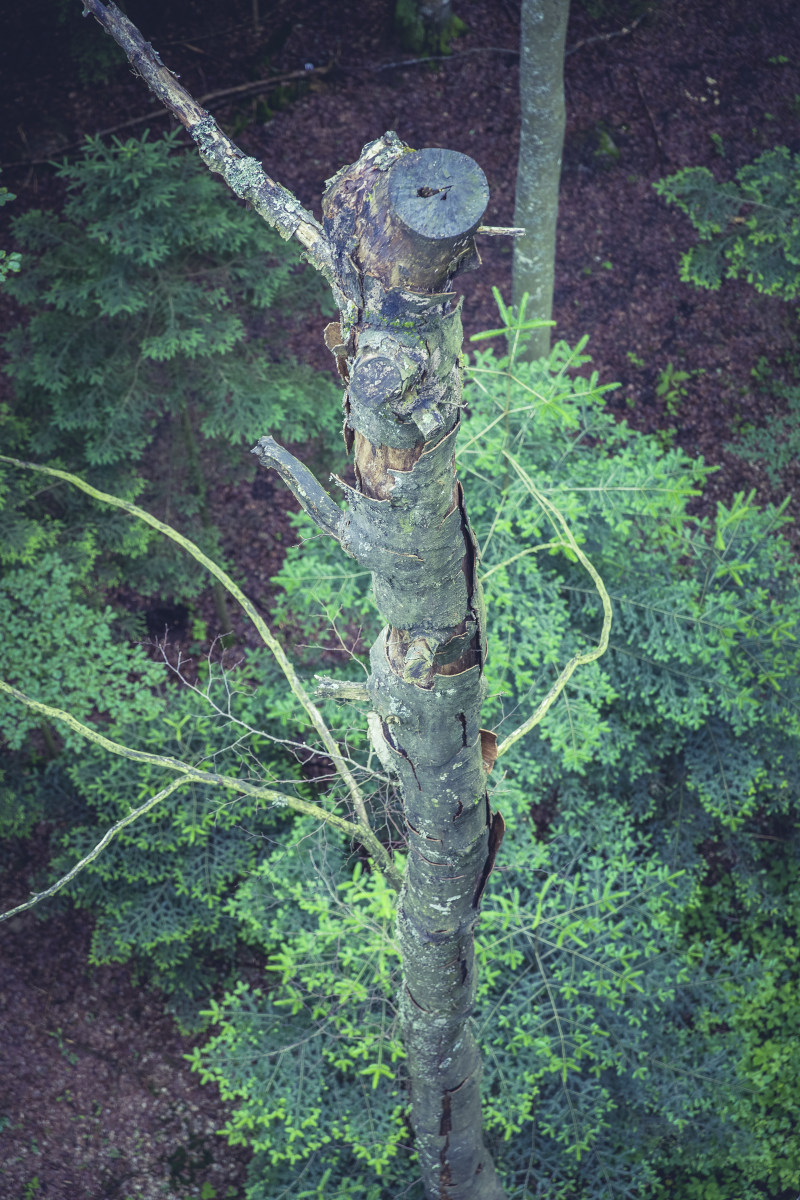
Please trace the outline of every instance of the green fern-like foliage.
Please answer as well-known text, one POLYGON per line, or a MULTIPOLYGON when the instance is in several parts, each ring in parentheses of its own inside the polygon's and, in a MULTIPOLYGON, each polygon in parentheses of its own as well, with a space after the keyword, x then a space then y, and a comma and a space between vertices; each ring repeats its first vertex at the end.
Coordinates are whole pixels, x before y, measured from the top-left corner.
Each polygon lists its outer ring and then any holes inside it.
MULTIPOLYGON (((702 1074, 713 1065, 673 1027, 677 998, 695 1001, 709 985, 708 973, 679 959, 672 930, 669 870, 648 857, 620 806, 592 818, 586 803, 581 833, 562 827, 549 846, 535 844, 526 810, 530 799, 519 791, 503 798, 512 834, 503 872, 485 909, 479 948, 481 982, 475 1021, 485 1052, 485 1124, 512 1196, 530 1196, 546 1180, 556 1195, 575 1196, 601 1160, 607 1182, 646 1185, 655 1177, 651 1166, 620 1154, 618 1145, 677 1136, 685 1118, 686 1090, 670 1071, 652 1067, 653 1045, 693 1075, 691 1094, 720 1095, 725 1082, 702 1074), (535 1121, 537 1153, 531 1154, 531 1121, 535 1121)), ((294 848, 273 852, 231 903, 255 942, 272 951, 264 987, 241 984, 208 1010, 213 1036, 191 1059, 205 1080, 214 1080, 234 1110, 225 1132, 233 1144, 245 1143, 257 1150, 248 1196, 260 1200, 284 1186, 293 1195, 371 1195, 385 1200, 415 1186, 402 1046, 398 1044, 394 1003, 399 982, 390 898, 380 880, 347 862, 347 851, 317 831, 301 830, 294 848)))
MULTIPOLYGON (((112 713, 126 712, 132 725, 152 718, 153 692, 162 683, 163 671, 137 646, 121 645, 115 629, 115 616, 109 605, 99 609, 91 598, 86 566, 94 557, 90 538, 74 548, 69 558, 62 558, 54 548, 41 550, 30 562, 7 569, 0 579, 0 622, 5 630, 2 671, 3 680, 35 694, 43 702, 70 710, 78 719, 107 721, 112 713)), ((0 695, 0 739, 5 751, 0 783, 0 838, 28 836, 36 824, 55 813, 59 821, 75 820, 80 807, 57 771, 46 767, 62 751, 78 755, 84 748, 83 740, 70 729, 58 732, 20 704, 0 695)))
POLYGON ((725 278, 744 278, 761 292, 791 301, 800 295, 800 156, 783 147, 776 147, 741 168, 733 180, 720 184, 706 167, 687 168, 655 184, 655 190, 668 201, 675 204, 688 216, 699 236, 699 243, 682 257, 680 277, 701 287, 718 288, 725 278))
MULTIPOLYGON (((283 348, 287 316, 321 302, 321 285, 295 268, 292 255, 277 236, 232 199, 222 203, 218 184, 194 156, 180 153, 177 133, 152 142, 146 136, 107 145, 89 138, 82 160, 57 168, 69 191, 62 215, 33 210, 14 221, 14 235, 25 252, 25 271, 4 285, 29 318, 4 340, 19 404, 0 421, 6 451, 77 471, 102 488, 134 497, 139 472, 147 475, 144 503, 179 523, 210 551, 218 549, 206 498, 210 479, 251 469, 246 450, 269 429, 291 442, 334 430, 339 405, 334 385, 293 362, 283 348)), ((134 571, 128 559, 124 579, 146 593, 191 595, 202 582, 173 557, 138 554, 134 571)), ((48 496, 47 514, 60 520, 67 538, 87 517, 84 503, 59 491, 48 496)), ((122 573, 115 531, 93 515, 111 582, 122 573)))
MULTIPOLYGON (((611 421, 584 381, 552 388, 558 349, 546 378, 512 363, 478 357, 472 378, 483 390, 483 405, 476 403, 460 458, 485 559, 487 608, 499 616, 500 645, 490 636, 490 670, 495 678, 502 731, 541 692, 568 655, 598 639, 600 602, 586 574, 558 544, 516 557, 521 551, 561 540, 546 513, 512 467, 505 479, 490 467, 502 460, 529 462, 538 493, 566 514, 573 533, 600 573, 615 610, 608 655, 578 675, 527 745, 519 742, 508 755, 509 776, 494 798, 503 807, 503 788, 522 789, 539 820, 551 820, 550 838, 582 835, 590 859, 608 855, 602 874, 614 872, 623 846, 633 863, 674 871, 672 901, 658 888, 663 917, 644 916, 649 903, 633 900, 634 925, 625 944, 642 953, 650 929, 655 958, 642 961, 644 996, 635 995, 646 1036, 636 1049, 607 1010, 602 1020, 612 1039, 628 1047, 625 1070, 599 1076, 609 1091, 609 1109, 592 1109, 585 1068, 572 1098, 554 1096, 549 1129, 563 1138, 573 1109, 590 1130, 595 1153, 574 1164, 572 1186, 588 1197, 605 1185, 644 1194, 669 1174, 674 1146, 681 1163, 737 1161, 740 1170, 731 1196, 762 1194, 779 1141, 754 1153, 748 1109, 739 1102, 746 1069, 724 1019, 757 978, 761 956, 755 921, 742 920, 737 945, 709 954, 689 923, 677 943, 658 929, 666 910, 714 909, 715 892, 697 893, 722 858, 738 905, 761 912, 767 830, 784 830, 799 786, 797 566, 780 534, 781 511, 758 508, 743 494, 705 520, 690 519, 687 506, 708 470, 611 421)), ((545 1139, 531 1171, 542 1182, 565 1175, 564 1160, 545 1139)), ((784 1181, 800 1166, 800 1147, 785 1135, 780 1149, 784 1181)), ((558 1015, 563 1029, 586 1030, 579 1007, 565 1004, 558 1015)), ((652 895, 644 881, 632 894, 652 895)))
MULTIPOLYGON (((271 664, 254 658, 249 664, 201 663, 193 691, 170 680, 165 666, 119 638, 112 609, 96 609, 77 568, 50 551, 30 565, 6 572, 0 583, 0 618, 6 631, 3 680, 54 707, 60 707, 119 743, 268 783, 280 780, 283 789, 306 795, 297 761, 279 739, 303 737, 298 713, 284 695, 271 664)), ((91 954, 93 962, 132 961, 141 975, 165 991, 173 1008, 187 1024, 197 1023, 197 1010, 213 986, 229 975, 235 959, 240 929, 222 904, 230 889, 255 869, 264 846, 280 835, 285 819, 259 801, 243 797, 234 800, 212 787, 196 785, 179 790, 125 831, 77 877, 64 897, 95 915, 91 954)), ((97 843, 106 830, 166 784, 164 768, 109 755, 64 726, 50 727, 11 697, 0 695, 0 734, 6 749, 0 783, 0 838, 23 838, 42 820, 51 827, 50 879, 56 880, 97 843)))
MULTIPOLYGON (((130 723, 152 721, 152 692, 163 683, 164 669, 150 660, 140 646, 123 647, 114 636, 115 616, 109 606, 99 611, 88 603, 88 585, 75 566, 52 551, 40 555, 33 563, 6 572, 0 579, 0 619, 4 629, 3 678, 17 687, 24 687, 44 703, 64 708, 80 720, 107 719, 125 709, 130 723)), ((0 702, 0 734, 10 751, 20 751, 41 724, 40 717, 4 696, 0 702)), ((64 749, 73 754, 83 749, 83 739, 67 727, 58 737, 64 749)))
MULTIPOLYGON (((17 252, 8 252, 4 249, 0 249, 0 287, 8 276, 19 271, 21 263, 21 255, 17 252)), ((0 208, 12 201, 16 198, 14 194, 9 192, 6 187, 0 187, 0 208)))
MULTIPOLYGON (((552 507, 561 512, 610 594, 615 615, 607 655, 574 675, 543 723, 498 761, 492 800, 510 826, 485 902, 480 936, 481 994, 474 1021, 486 1054, 486 1122, 510 1197, 693 1196, 751 1200, 799 1184, 800 1146, 791 1126, 792 1083, 775 1064, 793 1062, 798 972, 780 889, 794 878, 797 840, 791 816, 800 784, 797 567, 781 534, 782 513, 741 495, 703 520, 689 514, 710 468, 613 421, 595 379, 575 374, 588 360, 561 344, 546 367, 478 353, 471 366, 458 459, 481 549, 489 623, 489 717, 500 738, 524 719, 572 656, 597 644, 603 609, 595 585, 564 540, 552 507)), ((368 1090, 333 1061, 347 1016, 320 999, 334 990, 324 967, 303 949, 347 919, 318 879, 337 857, 328 841, 305 857, 274 856, 263 870, 281 897, 298 872, 307 882, 296 895, 314 896, 302 916, 298 903, 268 978, 268 1001, 232 992, 212 1014, 217 1033, 195 1062, 236 1104, 229 1135, 262 1138, 249 1196, 261 1198, 280 1185, 291 1194, 395 1196, 409 1181, 398 1127, 395 1159, 379 1163, 332 1138, 295 1162, 305 1102, 317 1096, 320 1125, 335 1126, 334 1102, 358 1111, 369 1102, 372 1126, 385 1138, 402 1091, 402 1058, 368 1090), (307 1047, 306 1101, 276 1116, 271 1102, 263 1105, 262 1044, 272 1064, 283 1054, 274 1006, 294 1005, 288 1048, 307 1047), (259 1012, 272 1032, 261 1042, 259 1012)), ((365 581, 317 538, 287 556, 280 578, 286 591, 284 612, 312 643, 353 607, 368 641, 374 619, 365 581)), ((374 964, 386 939, 345 938, 349 974, 372 983, 371 1012, 393 994, 374 964)), ((244 884, 234 904, 254 938, 267 901, 244 884)), ((373 1070, 389 1060, 378 1049, 367 1035, 373 1070)))
MULTIPOLYGON (((486 1130, 510 1196, 522 1200, 545 1194, 566 1200, 680 1195, 750 1200, 800 1185, 800 1146, 792 1121, 800 974, 793 948, 795 915, 784 894, 796 884, 798 843, 793 815, 800 784, 799 571, 781 534, 782 514, 741 495, 703 520, 689 512, 709 469, 612 420, 583 353, 560 344, 545 365, 480 353, 471 364, 458 460, 481 547, 489 626, 487 717, 501 740, 528 715, 571 659, 599 642, 604 607, 586 561, 598 571, 615 610, 608 652, 572 676, 545 720, 501 755, 490 778, 492 801, 510 827, 485 899, 476 1030, 485 1051, 486 1130)), ((263 978, 241 980, 205 1009, 212 1036, 192 1062, 231 1102, 227 1136, 257 1150, 247 1196, 416 1196, 403 1060, 395 1023, 397 975, 390 892, 330 826, 303 820, 289 829, 277 814, 198 786, 174 794, 123 834, 75 883, 73 896, 98 914, 96 959, 135 959, 150 978, 184 992, 185 1019, 246 942, 267 960, 263 978)), ((9 576, 8 609, 24 603, 33 654, 14 657, 14 683, 28 672, 62 706, 78 706, 115 739, 227 772, 307 790, 279 737, 304 736, 297 712, 270 670, 254 658, 239 673, 208 666, 195 691, 168 690, 146 674, 153 664, 121 656, 124 679, 112 709, 88 677, 80 653, 91 619, 76 612, 68 629, 80 645, 62 655, 56 609, 80 607, 90 547, 71 567, 54 553, 9 576)), ((55 826, 65 868, 95 843, 100 833, 164 784, 155 766, 108 759, 92 747, 47 768, 38 811, 55 826)), ((317 537, 284 565, 285 619, 306 643, 317 640, 343 600, 355 599, 358 623, 373 622, 364 576, 349 574, 317 537)), ((362 779, 373 769, 358 714, 331 706, 330 717, 362 779)), ((371 802, 374 827, 400 842, 391 781, 381 776, 371 802)), ((98 634, 98 666, 103 679, 110 642, 98 634)))
POLYGON ((735 877, 719 873, 704 883, 683 917, 687 932, 703 943, 717 962, 728 1013, 723 1022, 720 1011, 701 1003, 695 1016, 698 1030, 716 1044, 725 1047, 734 1067, 734 1086, 717 1100, 727 1128, 727 1142, 708 1155, 693 1154, 691 1145, 676 1144, 668 1184, 657 1191, 658 1200, 677 1194, 701 1198, 709 1195, 794 1196, 800 1177, 800 1145, 793 1116, 798 1100, 797 1080, 800 1010, 796 1002, 798 971, 798 874, 796 848, 790 842, 787 853, 776 853, 774 844, 764 844, 757 871, 757 886, 745 889, 735 877))
MULTIPOLYGON (((762 294, 795 303, 800 295, 800 155, 778 146, 740 168, 734 179, 720 184, 706 168, 688 168, 656 183, 656 191, 687 214, 700 240, 681 257, 681 278, 700 287, 717 289, 725 279, 744 279, 762 294)), ((775 490, 796 490, 796 472, 800 449, 800 395, 796 357, 792 354, 787 364, 762 357, 753 372, 755 388, 771 395, 776 413, 762 426, 746 425, 727 449, 750 461, 759 461, 775 490)))
POLYGON ((241 984, 206 1013, 216 1031, 206 1048, 194 1051, 193 1062, 204 1078, 219 1081, 223 1096, 237 1101, 226 1132, 231 1142, 249 1144, 258 1153, 266 1173, 260 1182, 267 1192, 283 1178, 313 1178, 335 1169, 337 1180, 370 1176, 399 1181, 408 1176, 409 1140, 395 1002, 398 952, 393 939, 394 895, 378 875, 363 875, 360 865, 348 861, 347 849, 329 840, 321 830, 296 824, 290 844, 270 853, 230 901, 229 910, 239 921, 245 938, 268 952, 269 973, 263 989, 241 984), (254 1050, 249 1055, 239 1052, 248 1043, 254 1050))
POLYGON ((800 726, 792 713, 799 662, 793 639, 797 614, 792 601, 797 571, 787 544, 778 535, 782 512, 755 506, 752 496, 736 495, 729 507, 719 502, 714 519, 690 520, 686 507, 709 470, 675 449, 666 453, 655 443, 614 422, 584 381, 577 379, 549 404, 539 400, 548 383, 515 367, 516 385, 504 395, 508 382, 493 360, 480 357, 472 377, 487 388, 484 407, 466 424, 471 433, 459 455, 486 565, 485 590, 495 636, 490 646, 489 670, 501 732, 513 720, 508 711, 530 703, 566 657, 598 640, 602 610, 592 582, 561 542, 557 528, 515 471, 489 473, 496 462, 526 462, 535 467, 536 491, 565 515, 573 534, 598 568, 615 610, 609 653, 571 681, 565 701, 550 713, 539 734, 570 768, 586 771, 591 763, 614 767, 623 761, 632 777, 650 769, 654 752, 682 750, 692 792, 701 797, 707 814, 731 829, 739 829, 758 805, 759 779, 767 791, 775 785, 774 754, 764 744, 765 728, 781 712, 781 736, 797 737, 800 726), (735 756, 736 802, 726 790, 721 766, 729 753, 735 756), (742 755, 752 730, 752 770, 742 755))
MULTIPOLYGON (((95 962, 133 960, 146 978, 166 991, 175 1010, 187 1024, 197 1023, 197 1008, 214 986, 231 977, 242 928, 223 904, 231 889, 255 870, 267 847, 285 834, 286 818, 257 799, 227 797, 215 788, 197 785, 182 789, 125 832, 72 884, 72 900, 94 909, 99 918, 91 947, 95 962)), ((288 701, 274 667, 260 657, 238 667, 212 663, 201 673, 195 692, 171 683, 150 699, 154 714, 149 724, 133 723, 124 711, 111 723, 108 735, 124 744, 145 745, 149 751, 202 765, 220 774, 231 774, 307 797, 310 791, 291 748, 305 735, 297 708, 288 701)), ((51 871, 56 877, 97 842, 102 831, 164 784, 162 769, 118 759, 93 748, 70 760, 63 773, 85 806, 85 818, 64 831, 51 871)))
POLYGON ((738 437, 725 448, 750 461, 757 461, 765 472, 774 490, 790 488, 793 495, 797 495, 798 472, 800 468, 800 363, 791 351, 781 363, 775 363, 762 355, 752 373, 753 383, 756 390, 769 396, 778 410, 764 425, 744 424, 738 437))

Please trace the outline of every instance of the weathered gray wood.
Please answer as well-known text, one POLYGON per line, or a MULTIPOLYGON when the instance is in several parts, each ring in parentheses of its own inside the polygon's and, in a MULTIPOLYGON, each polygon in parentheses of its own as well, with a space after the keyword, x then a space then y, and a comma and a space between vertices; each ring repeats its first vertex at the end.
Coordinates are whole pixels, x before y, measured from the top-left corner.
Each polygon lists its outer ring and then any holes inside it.
POLYGON ((347 347, 346 432, 355 454, 356 488, 343 487, 349 504, 340 539, 344 548, 373 573, 374 595, 387 624, 372 648, 368 686, 376 716, 369 728, 379 759, 400 779, 408 838, 408 861, 398 905, 397 932, 403 963, 401 1014, 412 1092, 412 1118, 427 1196, 455 1200, 496 1200, 504 1194, 481 1136, 480 1090, 481 1058, 468 1024, 475 997, 474 935, 483 890, 502 831, 502 819, 489 813, 481 748, 480 711, 483 695, 484 629, 475 544, 455 470, 454 452, 459 423, 461 326, 459 309, 449 289, 454 274, 477 264, 473 238, 489 197, 483 174, 466 156, 440 151, 411 153, 390 133, 364 149, 358 162, 338 173, 324 196, 325 232, 335 246, 346 246, 358 273, 357 289, 341 312, 341 336, 347 347))

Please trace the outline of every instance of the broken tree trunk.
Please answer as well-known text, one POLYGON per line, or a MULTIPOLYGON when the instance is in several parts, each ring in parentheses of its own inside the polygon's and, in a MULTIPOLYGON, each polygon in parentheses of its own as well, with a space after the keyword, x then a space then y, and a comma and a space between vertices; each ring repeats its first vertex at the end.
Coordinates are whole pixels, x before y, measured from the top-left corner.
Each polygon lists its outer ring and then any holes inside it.
POLYGON ((408 837, 408 859, 398 903, 397 934, 402 954, 401 1014, 412 1100, 412 1118, 426 1193, 431 1200, 502 1200, 503 1191, 481 1134, 480 1055, 469 1024, 475 995, 474 935, 482 895, 503 834, 503 818, 490 812, 485 781, 494 750, 493 736, 480 733, 480 711, 484 690, 484 619, 477 573, 477 548, 455 472, 454 452, 461 404, 461 318, 449 286, 455 274, 478 264, 474 240, 489 194, 482 170, 464 154, 440 150, 411 151, 392 132, 366 146, 357 162, 337 172, 323 197, 324 227, 223 134, 212 117, 192 99, 115 5, 85 0, 84 5, 125 49, 130 61, 193 136, 206 163, 286 237, 295 236, 332 287, 341 316, 325 333, 345 386, 345 440, 355 459, 355 488, 338 481, 348 502, 344 514, 302 464, 267 436, 254 448, 264 465, 275 467, 320 528, 372 573, 376 602, 387 623, 372 649, 368 692, 374 709, 369 730, 381 762, 400 780, 408 837))
POLYGON ((460 356, 462 340, 460 310, 448 288, 453 275, 478 263, 473 239, 489 194, 481 169, 463 154, 439 150, 410 151, 391 133, 365 147, 358 161, 331 179, 323 201, 326 234, 347 266, 341 273, 341 320, 325 332, 345 383, 345 438, 355 457, 356 488, 338 481, 348 500, 345 514, 271 439, 262 439, 255 451, 266 465, 275 465, 316 523, 372 574, 376 602, 387 623, 372 648, 368 690, 375 713, 369 728, 380 761, 400 779, 408 837, 408 861, 398 904, 397 931, 403 962, 401 1014, 412 1094, 412 1119, 427 1196, 469 1200, 493 1200, 503 1193, 481 1135, 480 1084, 481 1058, 468 1023, 475 996, 474 934, 481 897, 502 833, 502 818, 489 812, 481 745, 480 711, 483 694, 484 626, 475 547, 453 458, 461 400, 460 356))

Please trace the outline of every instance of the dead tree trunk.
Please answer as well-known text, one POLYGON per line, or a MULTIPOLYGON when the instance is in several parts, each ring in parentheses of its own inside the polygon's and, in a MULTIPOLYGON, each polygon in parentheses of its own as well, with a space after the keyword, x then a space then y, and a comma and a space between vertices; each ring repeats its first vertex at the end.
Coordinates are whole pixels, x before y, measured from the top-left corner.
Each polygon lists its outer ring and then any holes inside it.
POLYGON ((492 865, 503 819, 490 817, 481 753, 480 710, 483 693, 484 623, 477 573, 477 551, 455 470, 454 448, 459 425, 461 318, 447 290, 455 273, 478 263, 473 238, 488 201, 486 180, 474 161, 459 153, 432 150, 411 153, 392 135, 385 136, 333 180, 325 198, 326 222, 336 243, 343 246, 355 232, 358 279, 357 317, 343 332, 350 350, 345 429, 354 447, 358 492, 350 492, 343 544, 372 571, 377 605, 388 623, 372 648, 369 689, 379 720, 371 726, 379 756, 400 777, 410 849, 396 923, 403 961, 401 1009, 412 1091, 412 1117, 427 1193, 432 1197, 494 1198, 502 1194, 480 1132, 480 1056, 468 1024, 475 996, 474 933, 482 891, 492 865))
POLYGON ((392 133, 366 146, 358 161, 335 175, 324 196, 325 229, 341 266, 341 320, 326 331, 345 383, 345 438, 355 457, 356 489, 341 483, 349 505, 343 517, 315 481, 267 438, 256 449, 264 463, 275 466, 317 523, 373 574, 374 597, 387 624, 372 648, 368 690, 375 712, 369 731, 382 764, 400 779, 408 837, 408 861, 398 905, 397 930, 403 961, 401 1012, 412 1094, 412 1118, 427 1196, 469 1200, 494 1200, 503 1193, 481 1135, 480 1054, 468 1024, 475 997, 474 933, 482 893, 502 834, 502 817, 489 811, 481 749, 480 710, 483 694, 484 624, 477 572, 477 549, 455 472, 454 448, 459 426, 461 319, 448 287, 454 275, 478 262, 473 238, 489 198, 484 175, 464 154, 439 150, 410 151, 392 133))
POLYGON ((401 780, 409 851, 396 919, 403 966, 400 1006, 412 1099, 412 1117, 426 1193, 433 1200, 501 1200, 503 1191, 481 1134, 480 1055, 469 1025, 475 994, 474 936, 482 894, 502 836, 503 820, 489 811, 483 754, 491 761, 493 739, 480 730, 485 643, 475 544, 453 458, 461 403, 461 318, 449 286, 455 274, 478 264, 474 236, 488 201, 488 189, 481 169, 464 154, 439 150, 411 151, 391 132, 366 147, 356 163, 337 172, 324 194, 324 227, 239 151, 183 89, 116 6, 85 0, 85 5, 125 49, 132 63, 194 137, 206 162, 286 236, 296 236, 331 284, 341 316, 325 333, 345 386, 345 440, 355 459, 356 488, 338 481, 348 501, 344 514, 305 467, 270 438, 262 438, 255 450, 263 464, 275 467, 319 526, 373 574, 375 597, 387 624, 372 649, 368 692, 374 710, 369 729, 381 762, 401 780))

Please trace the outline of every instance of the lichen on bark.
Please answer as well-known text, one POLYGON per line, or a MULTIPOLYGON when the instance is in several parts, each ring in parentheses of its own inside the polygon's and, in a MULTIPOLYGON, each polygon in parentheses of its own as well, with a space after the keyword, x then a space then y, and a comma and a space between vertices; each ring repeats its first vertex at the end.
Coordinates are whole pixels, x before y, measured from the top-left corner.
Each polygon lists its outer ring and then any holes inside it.
POLYGON ((341 319, 324 333, 344 386, 344 439, 354 455, 355 487, 336 480, 348 501, 341 520, 307 470, 265 438, 256 449, 264 463, 275 465, 316 523, 372 574, 375 600, 387 624, 372 647, 367 691, 372 707, 368 730, 380 762, 399 779, 408 839, 407 863, 397 909, 397 934, 402 957, 401 1016, 412 1098, 412 1119, 426 1194, 433 1200, 499 1200, 504 1194, 482 1136, 480 1098, 481 1057, 469 1025, 476 989, 474 939, 481 898, 502 837, 502 816, 491 813, 486 788, 486 735, 479 726, 484 688, 485 620, 478 576, 478 551, 454 466, 461 404, 461 308, 450 288, 454 275, 479 263, 473 239, 489 195, 480 167, 464 155, 440 150, 410 152, 392 132, 365 147, 358 161, 335 174, 323 198, 324 229, 338 273, 341 319))
POLYGON ((454 274, 478 263, 473 237, 489 198, 482 172, 467 156, 438 151, 411 153, 391 134, 367 147, 358 162, 336 174, 323 202, 326 235, 354 267, 348 298, 358 316, 342 313, 341 334, 346 351, 345 437, 355 456, 356 487, 343 486, 348 503, 340 538, 343 547, 373 573, 374 597, 387 624, 371 650, 368 689, 375 714, 369 728, 381 762, 392 768, 400 781, 408 839, 408 860, 398 904, 397 933, 404 966, 400 1007, 412 1095, 412 1119, 427 1196, 465 1200, 496 1200, 504 1194, 481 1134, 480 1090, 481 1058, 469 1024, 475 997, 474 935, 482 892, 496 853, 502 819, 490 813, 481 747, 480 715, 485 651, 482 602, 477 577, 477 548, 454 469, 461 400, 460 355, 462 342, 460 308, 449 288, 454 274))

